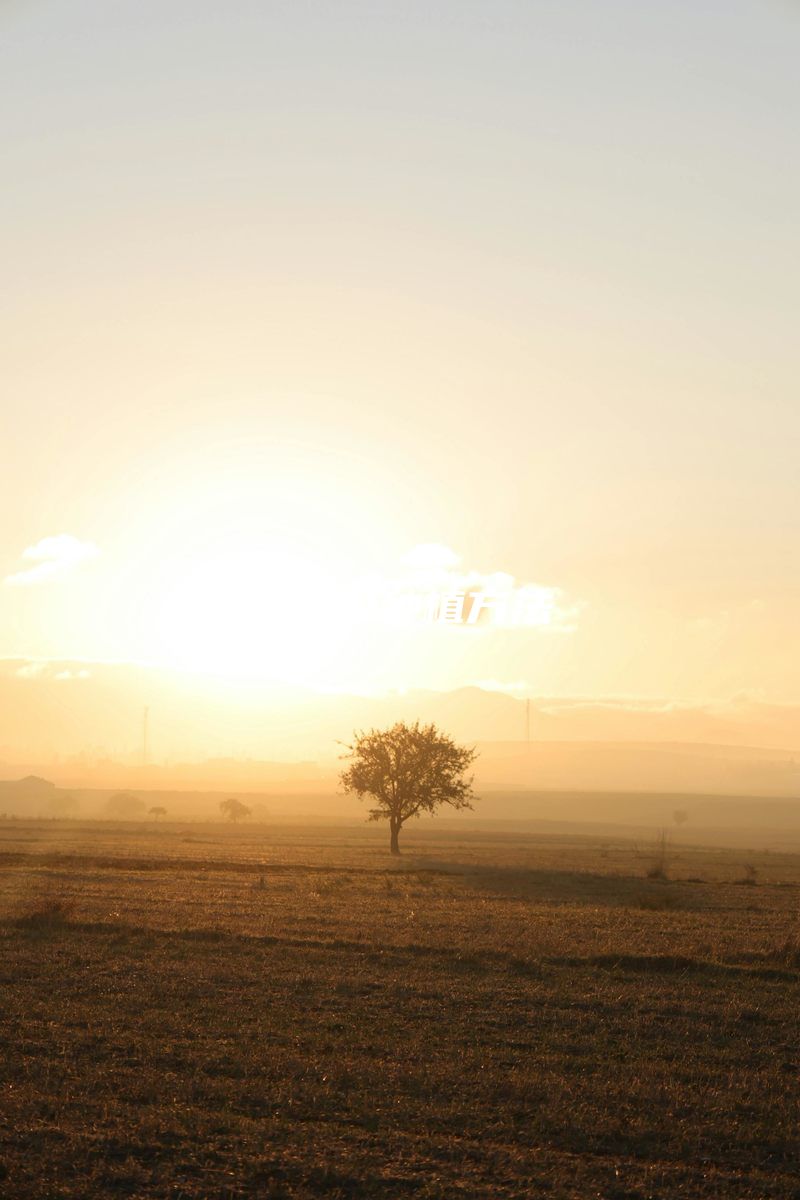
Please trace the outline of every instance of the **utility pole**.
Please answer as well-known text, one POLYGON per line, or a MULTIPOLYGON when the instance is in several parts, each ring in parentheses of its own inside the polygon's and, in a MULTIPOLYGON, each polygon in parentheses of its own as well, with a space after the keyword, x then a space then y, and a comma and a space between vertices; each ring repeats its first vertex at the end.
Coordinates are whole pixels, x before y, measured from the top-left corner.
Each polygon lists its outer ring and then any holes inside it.
POLYGON ((149 714, 149 707, 145 706, 143 711, 142 732, 142 765, 146 766, 148 762, 148 736, 149 714))

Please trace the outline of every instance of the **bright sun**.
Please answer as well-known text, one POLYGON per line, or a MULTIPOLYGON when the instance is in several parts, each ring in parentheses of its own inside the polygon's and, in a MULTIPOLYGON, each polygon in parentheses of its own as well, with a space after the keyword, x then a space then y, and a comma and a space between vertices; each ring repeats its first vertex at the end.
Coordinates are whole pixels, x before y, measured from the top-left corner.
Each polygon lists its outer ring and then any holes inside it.
POLYGON ((363 618, 352 603, 366 548, 381 545, 381 530, 348 485, 345 468, 335 457, 332 465, 309 458, 291 445, 283 447, 283 464, 274 446, 262 461, 253 448, 247 461, 239 454, 236 471, 221 471, 216 461, 192 458, 181 468, 155 474, 147 493, 159 501, 143 505, 137 533, 138 553, 129 558, 107 603, 110 625, 118 629, 128 657, 198 673, 324 686, 331 680, 359 678, 367 656, 363 618))
POLYGON ((183 564, 179 576, 163 584, 156 624, 159 657, 177 666, 234 676, 312 682, 344 668, 345 647, 352 656, 353 626, 341 584, 322 563, 290 545, 273 540, 246 549, 213 550, 183 564))

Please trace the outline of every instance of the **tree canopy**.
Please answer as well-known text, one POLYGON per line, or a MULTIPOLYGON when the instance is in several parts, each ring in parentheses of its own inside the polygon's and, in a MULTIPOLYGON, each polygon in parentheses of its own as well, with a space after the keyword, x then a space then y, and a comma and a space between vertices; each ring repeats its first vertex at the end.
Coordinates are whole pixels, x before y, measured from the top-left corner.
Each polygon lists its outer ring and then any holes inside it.
POLYGON ((145 802, 132 793, 126 791, 114 793, 107 801, 105 807, 106 814, 115 819, 131 820, 141 818, 146 810, 145 802))
POLYGON ((245 818, 251 815, 251 808, 236 798, 229 798, 220 802, 220 810, 228 819, 235 823, 240 819, 245 818))
POLYGON ((400 721, 388 729, 356 732, 354 743, 345 745, 348 753, 341 757, 353 760, 339 776, 345 793, 354 793, 360 798, 370 796, 376 803, 369 813, 370 820, 388 819, 390 826, 390 847, 392 853, 399 853, 399 832, 405 822, 426 812, 433 813, 444 804, 458 810, 472 808, 472 777, 465 778, 464 774, 477 755, 476 749, 458 745, 433 724, 421 726, 418 721, 411 725, 400 721))

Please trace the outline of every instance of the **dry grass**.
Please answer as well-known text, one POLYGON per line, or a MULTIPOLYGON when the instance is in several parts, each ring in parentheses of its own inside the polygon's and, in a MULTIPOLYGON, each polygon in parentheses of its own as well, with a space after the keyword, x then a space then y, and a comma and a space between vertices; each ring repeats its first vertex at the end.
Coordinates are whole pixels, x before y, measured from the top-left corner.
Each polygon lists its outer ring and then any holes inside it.
POLYGON ((16 922, 18 928, 31 930, 52 931, 64 928, 74 916, 76 908, 74 897, 57 894, 47 894, 27 904, 16 922))
POLYGON ((644 880, 634 846, 551 840, 421 839, 396 868, 370 834, 304 830, 293 845, 288 831, 262 844, 206 829, 202 858, 179 853, 176 833, 165 826, 163 840, 107 842, 92 854, 51 840, 44 855, 16 850, 0 876, 3 1120, 0 1124, 0 1189, 9 1200, 106 1196, 210 1198, 259 1197, 571 1198, 721 1197, 754 1200, 797 1199, 798 1060, 795 1016, 800 972, 799 862, 774 855, 756 859, 760 887, 738 888, 742 856, 698 849, 672 858, 669 882, 644 880), (63 921, 19 922, 55 897, 66 905, 63 921))

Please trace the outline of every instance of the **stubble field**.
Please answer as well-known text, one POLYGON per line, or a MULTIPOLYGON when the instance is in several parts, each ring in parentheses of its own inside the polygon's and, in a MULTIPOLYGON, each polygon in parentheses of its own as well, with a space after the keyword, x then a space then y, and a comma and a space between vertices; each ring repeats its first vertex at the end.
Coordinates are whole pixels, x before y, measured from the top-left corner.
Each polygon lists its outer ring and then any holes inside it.
POLYGON ((294 1197, 600 1197, 617 1200, 651 1197, 799 1198, 800 859, 796 856, 683 847, 667 855, 665 878, 654 878, 655 847, 628 841, 416 826, 399 861, 386 854, 386 830, 373 827, 151 825, 16 820, 0 823, 0 1093, 0 1193, 11 1198, 120 1196, 185 1198, 294 1197))

